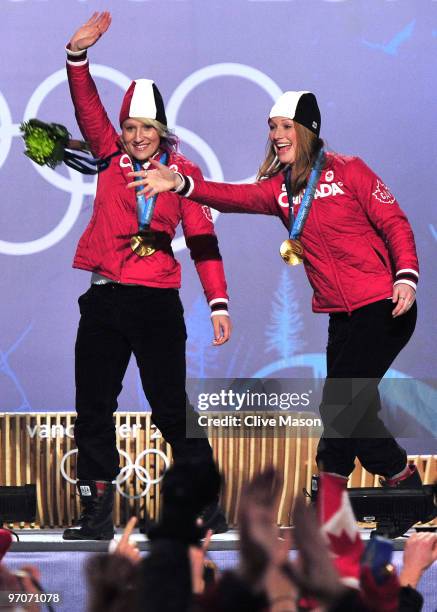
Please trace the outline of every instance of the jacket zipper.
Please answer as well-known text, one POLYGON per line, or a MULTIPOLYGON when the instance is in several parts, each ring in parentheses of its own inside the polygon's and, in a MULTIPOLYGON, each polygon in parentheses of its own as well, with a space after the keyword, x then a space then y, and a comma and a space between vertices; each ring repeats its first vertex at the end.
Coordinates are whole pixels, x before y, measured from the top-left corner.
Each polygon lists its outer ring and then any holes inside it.
POLYGON ((337 274, 336 269, 331 256, 324 240, 323 234, 321 230, 317 213, 317 207, 312 205, 312 210, 314 218, 319 234, 320 240, 323 246, 326 255, 334 275, 339 293, 342 298, 348 314, 350 317, 352 312, 343 291, 337 274))

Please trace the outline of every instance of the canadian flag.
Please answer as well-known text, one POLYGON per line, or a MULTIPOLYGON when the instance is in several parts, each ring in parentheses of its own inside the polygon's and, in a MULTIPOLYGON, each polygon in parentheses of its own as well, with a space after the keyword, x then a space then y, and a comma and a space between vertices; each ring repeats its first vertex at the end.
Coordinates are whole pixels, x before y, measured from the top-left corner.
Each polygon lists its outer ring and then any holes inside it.
POLYGON ((347 478, 339 475, 326 472, 322 472, 320 476, 317 504, 318 514, 322 533, 325 537, 333 557, 333 562, 344 584, 353 588, 360 589, 360 560, 364 549, 354 515, 347 493, 347 478))

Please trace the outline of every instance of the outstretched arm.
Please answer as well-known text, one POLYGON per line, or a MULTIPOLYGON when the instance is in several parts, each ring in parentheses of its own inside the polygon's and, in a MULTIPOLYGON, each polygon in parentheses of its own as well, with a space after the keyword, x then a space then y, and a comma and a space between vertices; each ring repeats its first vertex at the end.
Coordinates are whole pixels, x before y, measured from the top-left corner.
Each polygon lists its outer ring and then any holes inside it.
POLYGON ((166 191, 174 191, 180 195, 223 212, 228 213, 232 212, 241 213, 262 214, 279 216, 278 208, 274 190, 272 184, 273 180, 265 180, 250 184, 234 184, 206 181, 195 176, 184 176, 171 170, 155 160, 149 160, 155 169, 151 170, 128 173, 134 180, 126 186, 130 188, 143 187, 142 193, 147 197, 166 191))

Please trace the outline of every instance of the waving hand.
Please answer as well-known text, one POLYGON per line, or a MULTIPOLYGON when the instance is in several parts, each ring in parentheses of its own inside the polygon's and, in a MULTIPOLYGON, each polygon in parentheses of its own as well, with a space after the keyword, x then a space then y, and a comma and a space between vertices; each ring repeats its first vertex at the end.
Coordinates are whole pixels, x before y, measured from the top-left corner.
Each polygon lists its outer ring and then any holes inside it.
POLYGON ((109 12, 95 12, 90 19, 77 30, 70 39, 70 47, 71 51, 84 51, 96 43, 99 38, 107 31, 111 23, 111 16, 109 12))

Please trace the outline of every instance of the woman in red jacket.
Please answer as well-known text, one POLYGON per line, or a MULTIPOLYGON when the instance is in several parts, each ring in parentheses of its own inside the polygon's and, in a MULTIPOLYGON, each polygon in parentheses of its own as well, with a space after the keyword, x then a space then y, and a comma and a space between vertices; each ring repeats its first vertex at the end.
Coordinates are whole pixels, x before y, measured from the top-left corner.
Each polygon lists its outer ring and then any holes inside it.
MULTIPOLYGON (((193 470, 211 470, 211 482, 217 477, 209 443, 206 437, 186 437, 186 416, 194 414, 185 394, 185 353, 186 331, 178 289, 180 285, 180 266, 174 257, 171 245, 178 223, 182 222, 185 238, 211 310, 215 345, 221 345, 229 339, 231 328, 227 310, 228 300, 223 265, 209 211, 175 194, 164 194, 158 198, 146 199, 127 190, 128 173, 135 168, 147 168, 152 158, 159 159, 173 169, 201 178, 200 169, 176 152, 177 139, 169 132, 162 97, 153 81, 145 79, 134 80, 126 93, 120 111, 121 136, 109 120, 89 71, 87 51, 109 27, 111 20, 109 13, 97 13, 73 35, 67 48, 67 68, 70 90, 79 126, 94 156, 109 160, 109 167, 99 174, 92 218, 79 242, 73 266, 92 272, 90 289, 79 298, 81 316, 76 343, 76 406, 75 439, 78 449, 77 484, 83 508, 80 527, 64 531, 64 539, 109 539, 113 537, 112 509, 113 499, 113 481, 120 472, 113 417, 125 372, 133 352, 136 359, 144 391, 152 410, 152 420, 172 448, 174 460, 189 462, 193 470)), ((212 503, 204 519, 213 521, 216 529, 225 529, 225 521, 216 503, 212 503)))
MULTIPOLYGON (((358 158, 325 152, 319 135, 321 118, 316 98, 313 93, 289 91, 282 95, 272 108, 268 121, 270 145, 267 156, 259 171, 257 183, 250 185, 237 185, 209 182, 181 173, 176 173, 153 161, 154 170, 132 173, 133 181, 128 187, 143 185, 146 195, 172 190, 193 200, 207 204, 223 212, 257 213, 278 216, 289 232, 289 237, 281 247, 281 256, 289 264, 303 263, 314 292, 313 311, 330 313, 327 352, 327 376, 320 410, 325 430, 318 446, 317 461, 320 469, 348 477, 353 469, 356 456, 369 472, 382 475, 386 486, 421 488, 421 480, 416 468, 407 464, 406 452, 398 444, 379 417, 380 405, 378 383, 413 333, 417 315, 415 297, 419 271, 413 234, 407 218, 383 181, 358 158)), ((389 535, 398 535, 410 526, 402 524, 389 535)))

